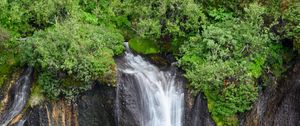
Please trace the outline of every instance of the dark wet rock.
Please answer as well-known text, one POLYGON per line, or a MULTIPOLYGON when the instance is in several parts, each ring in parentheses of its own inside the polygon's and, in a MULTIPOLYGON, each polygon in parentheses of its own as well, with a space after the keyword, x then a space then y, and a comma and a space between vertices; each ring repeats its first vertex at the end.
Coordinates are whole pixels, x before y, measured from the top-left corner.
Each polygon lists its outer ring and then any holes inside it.
POLYGON ((99 126, 99 125, 104 126, 115 126, 114 115, 115 90, 116 88, 104 86, 103 85, 99 86, 101 84, 97 84, 93 89, 88 91, 84 94, 75 102, 70 103, 65 100, 46 102, 29 110, 28 115, 26 118, 25 126, 46 126, 50 125, 57 126, 99 126))
MULTIPOLYGON (((137 110, 140 110, 139 105, 138 99, 142 97, 138 94, 141 94, 140 90, 139 90, 138 82, 132 83, 137 85, 131 85, 127 84, 127 85, 122 82, 120 82, 118 87, 119 93, 117 101, 118 102, 116 107, 118 116, 117 123, 118 121, 118 126, 138 126, 143 123, 139 121, 139 117, 141 117, 142 113, 137 110)), ((128 77, 133 75, 121 74, 119 76, 124 79, 119 79, 122 81, 130 82, 131 81, 135 81, 137 80, 133 79, 135 77, 128 77)))
POLYGON ((192 115, 191 126, 214 126, 214 122, 212 120, 210 116, 210 113, 208 111, 207 102, 203 99, 203 95, 201 92, 197 97, 195 101, 195 103, 192 110, 192 115))
POLYGON ((148 59, 150 60, 148 61, 152 61, 150 62, 158 66, 166 66, 171 63, 169 62, 164 58, 159 55, 150 55, 148 59))
POLYGON ((37 106, 29 110, 27 118, 25 123, 23 124, 26 126, 48 126, 49 122, 48 121, 47 110, 45 105, 40 105, 42 106, 37 106))
POLYGON ((100 126, 98 125, 105 126, 115 126, 115 124, 114 117, 115 117, 114 113, 115 93, 115 88, 111 87, 103 86, 104 85, 98 86, 101 84, 97 84, 97 85, 93 90, 89 91, 86 92, 86 94, 79 98, 77 103, 78 105, 78 121, 80 126, 100 126))
POLYGON ((300 62, 298 62, 292 69, 288 70, 288 72, 283 75, 282 79, 278 83, 278 87, 268 87, 263 91, 261 92, 257 101, 253 106, 252 110, 245 115, 244 119, 241 120, 241 126, 300 126, 300 62))
POLYGON ((185 122, 184 126, 216 126, 211 118, 210 114, 208 111, 207 102, 204 98, 204 94, 203 93, 199 93, 196 97, 192 96, 190 93, 186 92, 185 99, 186 104, 185 107, 185 122))
POLYGON ((77 126, 77 119, 72 117, 77 115, 77 114, 73 106, 76 104, 69 104, 62 100, 60 100, 58 101, 46 102, 29 110, 28 115, 26 118, 22 118, 26 120, 24 124, 26 126, 72 126, 77 126))

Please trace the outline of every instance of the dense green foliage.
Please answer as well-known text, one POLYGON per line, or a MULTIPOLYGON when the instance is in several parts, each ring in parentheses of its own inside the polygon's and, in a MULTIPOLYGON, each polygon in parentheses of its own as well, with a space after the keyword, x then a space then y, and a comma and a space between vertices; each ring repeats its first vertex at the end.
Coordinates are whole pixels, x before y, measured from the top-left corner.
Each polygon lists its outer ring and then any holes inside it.
POLYGON ((55 27, 44 31, 39 31, 37 32, 25 42, 21 45, 21 49, 25 50, 23 56, 23 61, 33 66, 40 66, 44 69, 48 69, 53 70, 57 72, 64 71, 70 75, 75 75, 77 79, 81 81, 88 82, 91 80, 100 80, 111 84, 115 84, 115 77, 116 79, 115 70, 115 64, 112 57, 119 54, 123 52, 123 39, 121 35, 107 29, 87 24, 83 24, 78 22, 65 22, 64 25, 57 24, 55 27))
POLYGON ((0 87, 2 87, 2 86, 11 74, 15 67, 17 62, 18 58, 19 57, 15 56, 15 51, 17 50, 13 50, 7 47, 10 46, 6 43, 10 42, 11 36, 9 31, 1 27, 0 28, 0 87))
POLYGON ((29 0, 9 0, 11 1, 5 0, 1 0, 0 3, 0 10, 1 14, 0 17, 1 25, 15 32, 24 36, 28 34, 32 33, 36 30, 41 29, 48 27, 53 24, 54 24, 59 20, 64 20, 72 10, 75 6, 73 4, 76 3, 71 1, 73 0, 66 0, 62 1, 58 0, 37 0, 33 1, 29 0))
POLYGON ((201 6, 197 4, 192 0, 154 0, 150 2, 130 1, 125 1, 113 4, 117 7, 114 10, 117 17, 130 22, 123 26, 127 30, 131 30, 125 33, 133 33, 133 36, 138 36, 142 38, 151 40, 161 47, 171 47, 169 48, 161 48, 162 51, 168 52, 172 51, 176 52, 181 45, 183 41, 190 35, 194 35, 198 33, 202 26, 205 22, 205 16, 202 12, 201 6))
POLYGON ((298 50, 299 52, 300 46, 300 14, 300 2, 296 2, 298 3, 292 3, 288 9, 286 11, 283 16, 284 19, 287 20, 287 24, 285 26, 286 31, 285 36, 285 37, 289 38, 293 40, 294 48, 298 50))
POLYGON ((256 98, 258 93, 256 80, 261 74, 270 51, 269 47, 273 45, 271 40, 269 39, 268 34, 265 30, 261 28, 262 22, 261 14, 264 13, 264 9, 256 4, 251 4, 250 7, 245 9, 246 13, 244 16, 245 20, 239 20, 235 18, 228 19, 224 21, 220 21, 206 26, 200 36, 191 36, 190 38, 181 49, 184 56, 179 60, 182 67, 187 71, 186 76, 191 82, 190 86, 196 91, 204 91, 206 95, 211 103, 210 110, 213 116, 218 117, 221 119, 228 116, 231 116, 238 112, 243 112, 250 109, 252 103, 256 98))
POLYGON ((70 100, 74 100, 75 96, 76 96, 80 93, 87 90, 88 89, 90 89, 90 85, 89 84, 85 84, 79 81, 74 81, 74 79, 62 78, 56 75, 55 73, 47 71, 48 72, 44 71, 39 77, 37 83, 38 87, 40 87, 42 93, 44 93, 48 98, 52 99, 56 99, 60 97, 62 97, 66 98, 70 100))
POLYGON ((55 0, 37 0, 33 1, 27 0, 0 0, 0 85, 6 80, 11 68, 21 65, 32 65, 38 73, 30 104, 34 105, 43 99, 42 93, 50 99, 64 98, 72 99, 82 92, 90 88, 92 83, 96 80, 109 85, 116 85, 116 65, 112 57, 121 55, 124 50, 123 41, 129 41, 129 45, 135 52, 143 54, 158 54, 163 55, 172 54, 178 61, 178 65, 186 72, 185 77, 190 81, 189 88, 196 94, 203 91, 206 96, 210 113, 217 125, 238 125, 237 114, 251 109, 251 104, 257 99, 259 85, 267 86, 269 75, 278 77, 285 69, 284 63, 292 59, 294 53, 289 46, 300 53, 300 2, 284 0, 273 0, 269 1, 255 0, 155 0, 148 1, 132 0, 67 0, 63 1, 55 0), (288 45, 287 40, 292 42, 292 45, 288 45), (258 79, 262 80, 259 84, 258 79))
POLYGON ((2 0, 0 6, 1 35, 1 49, 11 50, 15 53, 7 53, 7 55, 1 55, 1 69, 1 81, 5 77, 12 65, 7 63, 16 57, 20 57, 17 61, 22 61, 17 64, 23 65, 27 64, 36 68, 40 71, 43 71, 38 80, 44 83, 39 83, 43 93, 50 98, 65 97, 72 97, 83 91, 74 88, 71 82, 76 82, 83 83, 78 87, 87 90, 95 79, 103 83, 111 85, 116 85, 116 65, 112 57, 120 54, 124 51, 123 42, 123 38, 119 31, 113 28, 113 25, 105 26, 110 23, 109 16, 107 9, 107 4, 98 4, 104 6, 100 8, 96 7, 91 9, 91 5, 87 1, 79 0, 57 1, 46 1, 42 0, 32 1, 25 0, 19 1, 12 1, 2 0), (71 76, 70 82, 66 82, 66 77, 61 77, 55 76, 60 73, 66 76, 71 76), (2 40, 12 37, 11 41, 2 41, 2 40), (5 28, 13 32, 10 36, 5 28), (48 78, 55 78, 59 81, 53 81, 48 78), (103 16, 98 17, 99 13, 103 16), (43 80, 51 80, 49 81, 41 81, 43 80), (70 84, 64 85, 66 83, 70 84))
MULTIPOLYGON (((221 10, 227 13, 227 14, 231 13, 237 16, 239 16, 243 15, 244 11, 244 7, 246 7, 251 3, 257 0, 195 0, 198 2, 202 4, 205 9, 206 13, 211 13, 211 11, 220 10, 221 10)), ((208 14, 209 16, 207 17, 210 17, 210 14, 208 14)))
MULTIPOLYGON (((55 73, 63 72, 70 76, 74 76, 74 81, 81 81, 81 83, 90 83, 94 80, 99 80, 110 85, 116 85, 116 65, 113 60, 113 56, 122 53, 123 49, 123 38, 121 35, 103 27, 94 26, 89 24, 83 24, 79 22, 70 21, 72 22, 65 22, 64 25, 56 24, 54 28, 50 28, 44 31, 35 32, 34 35, 20 45, 20 49, 24 51, 22 55, 22 62, 26 63, 32 66, 41 67, 41 69, 55 73)), ((57 98, 62 92, 66 95, 75 96, 75 92, 79 93, 79 91, 75 91, 71 90, 74 92, 70 94, 67 89, 72 87, 61 88, 62 82, 56 81, 53 76, 53 74, 42 74, 39 80, 39 82, 45 94, 51 98, 57 98)))

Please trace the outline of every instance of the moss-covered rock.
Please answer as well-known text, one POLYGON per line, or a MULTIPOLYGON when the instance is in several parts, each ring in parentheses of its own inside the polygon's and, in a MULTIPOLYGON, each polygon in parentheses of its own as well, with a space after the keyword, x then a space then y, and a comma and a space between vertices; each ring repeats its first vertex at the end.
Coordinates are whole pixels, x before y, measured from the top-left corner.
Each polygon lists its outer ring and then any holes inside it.
POLYGON ((152 62, 157 65, 161 66, 165 66, 168 65, 168 61, 162 57, 158 55, 151 55, 150 58, 151 62, 152 62))
POLYGON ((134 38, 130 40, 129 41, 129 47, 134 51, 141 54, 155 54, 160 52, 158 45, 154 42, 151 41, 151 40, 139 38, 134 38))
POLYGON ((31 89, 31 93, 28 103, 27 107, 28 106, 33 107, 38 105, 42 103, 45 99, 45 98, 42 92, 41 86, 36 83, 34 83, 32 88, 31 89))

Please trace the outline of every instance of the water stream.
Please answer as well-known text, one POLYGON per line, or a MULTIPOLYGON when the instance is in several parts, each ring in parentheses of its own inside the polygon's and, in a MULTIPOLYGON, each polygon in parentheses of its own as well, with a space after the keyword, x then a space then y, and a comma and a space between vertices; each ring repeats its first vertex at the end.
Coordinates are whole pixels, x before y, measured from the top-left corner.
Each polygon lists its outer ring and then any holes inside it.
MULTIPOLYGON (((166 70, 161 70, 157 67, 149 62, 143 59, 141 56, 133 54, 128 47, 128 43, 125 43, 126 51, 124 56, 118 64, 118 72, 124 77, 120 77, 119 84, 120 88, 122 85, 126 87, 130 86, 134 88, 135 94, 127 96, 124 101, 130 102, 131 97, 137 97, 135 103, 137 105, 131 105, 136 110, 131 111, 135 117, 138 122, 138 125, 143 126, 182 126, 182 118, 184 107, 184 95, 182 87, 182 83, 176 80, 176 72, 175 67, 171 67, 166 70)), ((117 107, 122 105, 126 107, 126 104, 116 101, 117 107)), ((117 95, 117 97, 123 97, 118 95, 122 95, 122 94, 118 88, 117 95)), ((117 116, 124 116, 119 112, 123 110, 118 110, 117 116)), ((123 117, 118 117, 118 121, 122 118, 123 117)), ((122 124, 118 123, 120 125, 125 125, 127 124, 122 124)))
POLYGON ((29 97, 30 90, 30 86, 32 81, 31 77, 33 70, 32 68, 27 68, 22 75, 16 82, 13 92, 12 100, 8 107, 7 111, 1 116, 0 125, 1 126, 7 126, 10 122, 10 121, 14 119, 14 117, 18 115, 23 109, 29 97))

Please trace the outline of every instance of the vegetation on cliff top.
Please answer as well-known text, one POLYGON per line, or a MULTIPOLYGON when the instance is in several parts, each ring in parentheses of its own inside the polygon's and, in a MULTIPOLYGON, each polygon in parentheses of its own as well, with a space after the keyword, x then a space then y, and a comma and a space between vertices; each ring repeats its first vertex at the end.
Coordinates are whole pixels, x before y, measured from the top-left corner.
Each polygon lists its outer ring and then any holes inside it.
POLYGON ((73 21, 66 22, 62 25, 57 23, 55 26, 44 31, 38 31, 33 34, 33 36, 28 38, 26 42, 24 42, 20 45, 20 49, 24 51, 22 55, 22 61, 32 66, 40 67, 43 69, 57 73, 61 71, 66 73, 69 75, 74 75, 76 79, 77 79, 83 82, 89 82, 92 80, 99 80, 108 84, 114 85, 116 82, 115 77, 116 65, 113 60, 113 56, 116 55, 121 54, 124 48, 123 45, 123 37, 118 33, 108 29, 101 27, 88 24, 84 24, 79 22, 73 21))
MULTIPOLYGON (((38 0, 33 2, 28 0, 18 1, 11 1, 1 0, 0 9, 1 14, 0 18, 1 24, 1 49, 12 50, 14 57, 19 57, 16 64, 33 66, 42 74, 38 75, 39 80, 45 78, 51 78, 53 75, 55 79, 43 83, 38 83, 46 96, 50 98, 57 97, 72 97, 83 91, 87 90, 95 80, 110 85, 116 85, 116 65, 114 61, 113 56, 121 54, 124 50, 123 43, 123 37, 113 25, 109 26, 105 24, 110 24, 110 20, 106 20, 109 16, 98 17, 94 15, 104 12, 107 7, 101 8, 90 8, 91 5, 87 5, 86 1, 78 0, 56 1, 48 1, 38 0), (54 84, 56 79, 63 80, 68 76, 72 76, 72 82, 79 81, 83 89, 79 91, 74 91, 78 88, 73 85, 61 86, 66 81, 60 81, 53 87, 57 89, 47 88, 54 84), (7 38, 6 30, 2 29, 7 29, 11 31, 11 39, 4 42, 2 40, 7 38), (58 95, 51 95, 57 90, 64 90, 65 93, 58 95)), ((8 55, 0 55, 4 62, 9 62, 8 55)), ((2 71, 8 71, 9 66, 13 65, 7 66, 1 65, 2 71)), ((5 75, 1 73, 1 79, 5 75)))
POLYGON ((250 109, 253 101, 255 101, 258 94, 258 88, 256 80, 261 75, 271 51, 270 46, 276 46, 269 37, 268 29, 261 28, 263 21, 261 16, 264 12, 264 8, 254 3, 244 10, 243 20, 236 18, 224 13, 223 11, 215 12, 211 12, 212 19, 218 21, 205 26, 199 35, 190 37, 181 48, 182 57, 179 60, 179 65, 186 70, 185 76, 191 81, 190 86, 195 92, 203 91, 208 99, 209 109, 217 125, 229 125, 237 122, 236 119, 232 118, 236 113, 243 112, 250 109), (229 119, 232 121, 225 121, 229 119))

